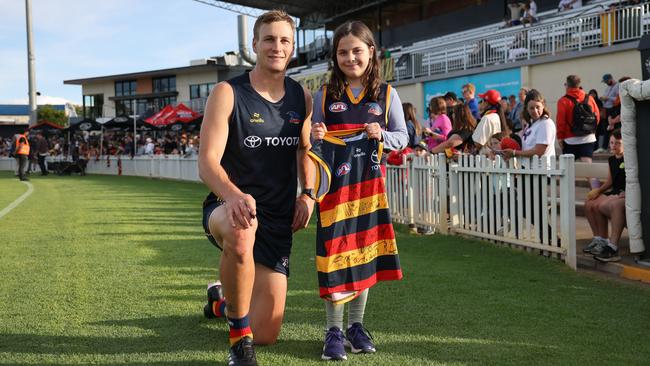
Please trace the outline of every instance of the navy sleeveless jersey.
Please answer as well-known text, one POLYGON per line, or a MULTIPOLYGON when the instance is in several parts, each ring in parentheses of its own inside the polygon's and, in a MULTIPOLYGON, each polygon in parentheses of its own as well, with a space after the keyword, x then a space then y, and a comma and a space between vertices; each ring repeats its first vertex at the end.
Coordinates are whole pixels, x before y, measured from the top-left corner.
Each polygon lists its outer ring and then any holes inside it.
MULTIPOLYGON (((234 105, 229 124, 229 133, 224 153, 221 162, 231 181, 243 192, 251 195, 256 201, 258 215, 261 220, 272 220, 280 226, 289 226, 289 231, 294 210, 297 187, 297 170, 296 153, 306 112, 304 92, 301 86, 289 77, 285 77, 285 95, 281 100, 275 103, 266 100, 252 87, 248 73, 226 81, 232 86, 234 93, 234 105)), ((207 201, 219 199, 211 193, 207 201)))
POLYGON ((362 128, 363 124, 377 122, 385 131, 387 127, 388 111, 390 104, 390 92, 391 86, 387 84, 381 84, 378 98, 374 102, 363 90, 356 99, 348 86, 339 100, 335 100, 328 96, 326 86, 323 87, 322 110, 326 126, 329 131, 362 128))

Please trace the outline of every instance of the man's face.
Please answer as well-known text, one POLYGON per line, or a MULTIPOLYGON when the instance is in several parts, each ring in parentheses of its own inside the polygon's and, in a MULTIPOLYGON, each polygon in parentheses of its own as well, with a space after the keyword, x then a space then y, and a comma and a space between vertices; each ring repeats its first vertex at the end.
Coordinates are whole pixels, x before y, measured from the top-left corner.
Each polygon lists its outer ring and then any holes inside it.
POLYGON ((462 93, 462 94, 466 101, 468 101, 474 98, 474 93, 469 90, 471 89, 467 88, 463 88, 462 93))
POLYGON ((269 71, 276 72, 284 72, 291 58, 294 48, 294 34, 291 25, 285 21, 277 21, 279 22, 266 23, 261 25, 258 31, 258 38, 254 38, 253 43, 253 49, 257 56, 257 65, 269 71))

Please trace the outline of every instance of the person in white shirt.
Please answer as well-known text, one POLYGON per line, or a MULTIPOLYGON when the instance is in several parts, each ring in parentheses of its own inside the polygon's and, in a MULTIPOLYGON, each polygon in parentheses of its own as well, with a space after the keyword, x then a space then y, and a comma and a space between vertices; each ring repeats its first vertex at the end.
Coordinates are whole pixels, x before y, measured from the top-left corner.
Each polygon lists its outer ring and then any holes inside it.
POLYGON ((481 153, 486 153, 487 151, 482 149, 493 135, 502 132, 509 134, 508 128, 504 112, 500 103, 501 97, 500 93, 497 90, 491 89, 480 95, 479 96, 482 100, 479 106, 482 116, 476 128, 473 133, 472 138, 474 144, 478 150, 482 150, 481 153))
POLYGON ((154 153, 155 146, 153 143, 151 138, 146 138, 146 142, 144 150, 145 155, 153 155, 154 153))
MULTIPOLYGON (((555 148, 556 132, 555 123, 549 118, 550 114, 547 110, 543 96, 539 91, 532 89, 527 93, 524 104, 525 108, 522 114, 522 118, 529 123, 528 129, 524 132, 522 140, 522 150, 518 151, 511 149, 507 149, 503 150, 503 154, 506 159, 514 157, 522 157, 521 162, 522 168, 529 168, 531 163, 527 158, 534 156, 538 156, 547 159, 545 168, 550 169, 550 159, 555 159, 555 148)), ((543 189, 543 180, 548 178, 543 175, 537 175, 533 179, 538 181, 536 193, 534 186, 531 181, 524 180, 517 189, 526 192, 530 192, 532 196, 537 195, 539 199, 532 199, 533 202, 541 202, 547 197, 547 193, 543 189)), ((532 212, 537 210, 537 216, 541 222, 541 217, 547 213, 543 211, 543 205, 533 203, 532 212)), ((544 234, 543 226, 536 222, 538 240, 543 239, 544 234)), ((551 239, 553 230, 550 223, 547 228, 547 238, 551 239)), ((526 205, 531 203, 524 202, 523 214, 530 211, 526 209, 526 205)), ((523 233, 517 232, 517 237, 523 233)), ((531 216, 530 221, 534 220, 531 216)))
POLYGON ((559 4, 558 5, 558 11, 566 11, 581 8, 582 6, 582 0, 561 0, 559 4))
POLYGON ((530 157, 534 156, 545 157, 555 157, 556 127, 546 107, 544 99, 541 93, 535 89, 531 89, 526 95, 524 104, 525 108, 522 114, 522 118, 530 123, 528 128, 524 133, 522 139, 522 150, 518 151, 511 149, 504 150, 504 156, 508 159, 512 157, 530 157))

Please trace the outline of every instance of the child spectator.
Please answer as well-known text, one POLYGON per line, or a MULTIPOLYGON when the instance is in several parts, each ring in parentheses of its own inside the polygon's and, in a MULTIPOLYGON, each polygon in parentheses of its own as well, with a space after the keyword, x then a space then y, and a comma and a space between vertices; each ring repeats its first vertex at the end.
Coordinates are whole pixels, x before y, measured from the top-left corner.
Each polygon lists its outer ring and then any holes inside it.
POLYGON ((447 105, 443 97, 436 97, 431 99, 429 104, 430 126, 424 129, 424 135, 427 136, 426 141, 429 149, 433 149, 442 142, 446 140, 449 133, 452 129, 452 125, 450 120, 446 114, 447 105))
POLYGON ((617 261, 621 259, 618 253, 618 246, 622 231, 626 225, 625 206, 625 185, 626 181, 622 138, 621 133, 618 129, 613 131, 610 137, 609 147, 613 155, 608 158, 609 172, 606 182, 600 187, 589 192, 585 204, 586 215, 592 230, 593 238, 590 244, 585 247, 583 251, 594 255, 595 259, 604 262, 617 261), (611 221, 611 236, 608 235, 608 220, 611 221))

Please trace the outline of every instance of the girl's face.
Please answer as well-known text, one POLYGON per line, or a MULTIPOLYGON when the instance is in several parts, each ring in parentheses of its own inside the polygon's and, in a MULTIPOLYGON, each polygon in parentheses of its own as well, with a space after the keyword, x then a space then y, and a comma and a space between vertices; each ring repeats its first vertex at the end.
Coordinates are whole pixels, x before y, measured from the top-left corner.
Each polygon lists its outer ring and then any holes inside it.
POLYGON ((490 148, 493 150, 501 150, 501 143, 498 139, 494 138, 490 138, 490 148))
POLYGON ((616 137, 612 136, 610 138, 609 144, 609 148, 612 153, 616 155, 623 155, 624 150, 623 149, 623 143, 622 139, 616 139, 616 137))
POLYGON ((544 110, 544 105, 542 102, 538 101, 530 100, 532 101, 529 101, 526 107, 528 112, 531 117, 532 120, 535 121, 539 119, 542 115, 544 110))
POLYGON ((371 58, 374 54, 374 47, 370 47, 358 38, 350 34, 341 38, 336 51, 338 66, 349 80, 353 80, 360 79, 364 74, 369 65, 371 58))

